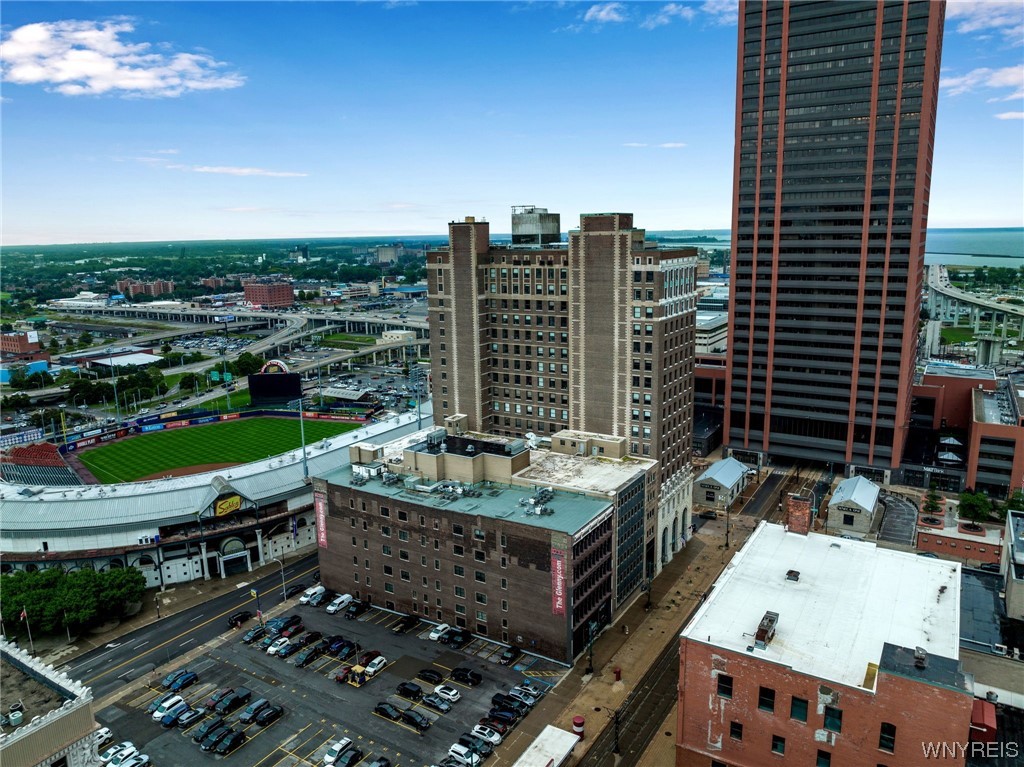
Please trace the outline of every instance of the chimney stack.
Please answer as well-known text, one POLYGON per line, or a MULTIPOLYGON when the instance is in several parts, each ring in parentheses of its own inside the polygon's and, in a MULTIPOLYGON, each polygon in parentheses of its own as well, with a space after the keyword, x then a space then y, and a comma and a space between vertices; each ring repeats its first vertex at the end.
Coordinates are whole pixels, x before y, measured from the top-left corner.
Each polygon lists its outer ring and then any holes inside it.
POLYGON ((805 535, 811 530, 812 519, 811 516, 811 499, 797 495, 792 494, 788 496, 786 516, 789 531, 805 535))

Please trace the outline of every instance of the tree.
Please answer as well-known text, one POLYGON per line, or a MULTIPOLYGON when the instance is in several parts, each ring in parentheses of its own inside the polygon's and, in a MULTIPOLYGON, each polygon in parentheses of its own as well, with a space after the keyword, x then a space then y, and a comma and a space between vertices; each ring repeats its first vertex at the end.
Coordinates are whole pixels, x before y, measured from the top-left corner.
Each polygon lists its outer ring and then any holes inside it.
POLYGON ((48 349, 51 354, 58 354, 60 350, 60 344, 58 339, 55 336, 51 337, 49 342, 48 349))
POLYGON ((232 363, 231 368, 237 377, 241 377, 254 374, 258 372, 264 363, 263 359, 249 352, 244 352, 232 363))
POLYGON ((988 498, 984 493, 976 493, 968 488, 965 492, 960 494, 959 515, 961 518, 969 520, 973 522, 981 522, 987 520, 991 511, 991 503, 988 498))
POLYGON ((83 331, 79 337, 78 341, 79 347, 86 347, 90 346, 93 342, 93 338, 91 334, 87 331, 83 331))
POLYGON ((169 354, 174 350, 171 344, 167 342, 164 342, 161 347, 161 352, 165 355, 169 354))
POLYGON ((942 510, 939 501, 940 497, 933 484, 927 493, 923 507, 923 511, 929 514, 937 514, 942 510))
POLYGON ((1012 510, 1020 511, 1024 511, 1024 493, 1020 490, 1015 490, 1007 502, 1007 507, 1012 510))
POLYGON ((59 599, 65 618, 64 623, 66 627, 80 627, 88 625, 94 622, 99 614, 98 599, 100 578, 98 573, 90 568, 68 573, 61 583, 59 590, 59 599))
POLYGON ((122 615, 129 604, 141 601, 145 588, 145 578, 140 571, 132 567, 111 569, 99 574, 99 586, 97 596, 99 615, 118 616, 122 615))

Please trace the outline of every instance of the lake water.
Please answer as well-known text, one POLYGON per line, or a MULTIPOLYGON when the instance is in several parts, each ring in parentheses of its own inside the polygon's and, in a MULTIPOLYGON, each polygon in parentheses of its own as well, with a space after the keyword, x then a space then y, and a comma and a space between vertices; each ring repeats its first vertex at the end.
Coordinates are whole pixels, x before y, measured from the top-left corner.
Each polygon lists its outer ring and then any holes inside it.
MULTIPOLYGON (((936 228, 927 231, 925 264, 1016 267, 1024 266, 1024 228, 936 228)), ((665 245, 694 246, 712 249, 729 247, 730 230, 683 230, 675 231, 649 232, 665 245), (694 236, 719 238, 720 244, 695 241, 694 236)))

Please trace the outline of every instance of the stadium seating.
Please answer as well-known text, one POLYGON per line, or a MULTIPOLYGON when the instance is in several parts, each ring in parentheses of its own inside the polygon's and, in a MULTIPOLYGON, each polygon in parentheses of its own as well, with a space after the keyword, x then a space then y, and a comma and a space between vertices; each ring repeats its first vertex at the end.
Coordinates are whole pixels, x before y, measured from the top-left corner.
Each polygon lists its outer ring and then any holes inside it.
POLYGON ((54 485, 58 486, 79 485, 83 482, 65 463, 56 446, 49 443, 37 443, 30 445, 11 447, 0 460, 0 476, 5 482, 30 485, 54 485))

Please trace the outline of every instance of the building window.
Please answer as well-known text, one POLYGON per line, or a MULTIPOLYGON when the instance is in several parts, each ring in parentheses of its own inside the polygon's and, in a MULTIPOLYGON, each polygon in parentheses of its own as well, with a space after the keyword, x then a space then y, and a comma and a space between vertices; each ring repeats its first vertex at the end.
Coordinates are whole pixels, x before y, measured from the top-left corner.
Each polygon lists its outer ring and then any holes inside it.
POLYGON ((896 731, 896 726, 890 723, 882 722, 880 728, 879 744, 878 747, 881 750, 894 753, 895 749, 896 731))
POLYGON ((784 755, 785 751, 785 738, 777 735, 773 735, 771 743, 771 751, 777 754, 784 755))
POLYGON ((453 547, 453 554, 456 556, 464 556, 464 548, 462 545, 454 544, 453 547))
POLYGON ((831 767, 831 755, 829 752, 818 750, 816 762, 816 767, 831 767))
POLYGON ((454 565, 453 570, 454 574, 459 577, 465 577, 465 572, 464 567, 460 565, 454 565))
POLYGON ((452 527, 452 533, 453 535, 462 537, 464 534, 464 530, 462 524, 454 524, 452 527))
POLYGON ((501 600, 501 607, 502 611, 507 612, 509 608, 509 604, 507 600, 501 600))
POLYGON ((385 576, 393 576, 393 570, 392 566, 384 564, 383 567, 383 572, 385 576))
POLYGON ((389 507, 381 506, 379 510, 380 516, 385 517, 390 517, 390 512, 389 507))
POLYGON ((481 550, 474 550, 474 556, 475 560, 479 562, 486 562, 486 553, 481 550))
POLYGON ((466 609, 465 605, 460 604, 456 604, 454 609, 455 609, 456 614, 465 615, 466 613, 466 609))
POLYGON ((475 595, 476 602, 480 604, 487 604, 487 598, 486 594, 480 592, 476 592, 475 595))
MULTIPOLYGON (((486 612, 482 611, 476 611, 476 617, 478 621, 485 622, 487 618, 486 612)), ((485 631, 480 633, 486 633, 486 628, 485 631)))
POLYGON ((401 580, 406 581, 410 581, 410 575, 409 571, 401 570, 400 572, 400 576, 401 580))
POLYGON ((409 541, 409 535, 408 531, 402 530, 398 530, 398 537, 400 541, 409 541))
POLYGON ((506 590, 508 589, 508 583, 507 579, 503 578, 501 580, 501 589, 506 590))
POLYGON ((390 532, 390 527, 381 525, 380 530, 382 536, 386 537, 390 537, 391 533, 390 532))
POLYGON ((759 688, 758 709, 764 711, 774 713, 775 703, 775 691, 770 688, 762 687, 759 688))
POLYGON ((824 729, 840 734, 842 730, 842 710, 837 708, 826 706, 824 710, 824 729))
POLYGON ((736 740, 741 741, 743 737, 743 726, 741 722, 732 721, 730 724, 730 737, 736 740))
POLYGON ((475 581, 482 583, 486 583, 486 577, 484 572, 480 571, 475 571, 475 581))
POLYGON ((392 551, 390 546, 385 544, 386 545, 382 545, 382 553, 386 556, 390 556, 392 555, 392 551))
POLYGON ((394 588, 392 583, 388 582, 384 583, 384 588, 385 592, 390 593, 394 593, 394 588))
POLYGON ((721 697, 731 699, 733 695, 733 678, 727 675, 719 674, 717 678, 717 694, 721 697))
POLYGON ((793 696, 791 704, 791 709, 790 718, 802 722, 807 722, 808 700, 793 696))

